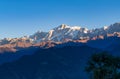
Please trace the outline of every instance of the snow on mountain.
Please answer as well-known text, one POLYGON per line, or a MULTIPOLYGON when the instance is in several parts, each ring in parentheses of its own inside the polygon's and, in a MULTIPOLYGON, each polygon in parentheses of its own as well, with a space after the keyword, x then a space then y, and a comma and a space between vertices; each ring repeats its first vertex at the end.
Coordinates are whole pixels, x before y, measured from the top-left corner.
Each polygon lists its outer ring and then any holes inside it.
POLYGON ((109 26, 105 26, 102 28, 98 28, 90 30, 86 28, 83 28, 79 26, 71 26, 73 27, 63 24, 49 31, 46 35, 46 36, 43 37, 41 41, 52 41, 59 42, 60 40, 60 42, 64 41, 68 40, 66 41, 73 40, 86 39, 90 39, 97 36, 103 36, 103 37, 110 34, 113 34, 114 37, 116 31, 117 33, 120 32, 120 23, 116 23, 114 24, 113 24, 109 26))
POLYGON ((108 26, 104 26, 103 29, 106 30, 108 29, 108 26))
POLYGON ((60 26, 53 29, 49 31, 47 35, 46 35, 44 40, 42 41, 58 41, 56 42, 61 41, 70 40, 74 39, 78 39, 78 35, 81 34, 85 34, 89 31, 87 30, 89 29, 78 27, 79 26, 71 27, 67 25, 64 24, 60 25, 60 26))
POLYGON ((28 37, 31 39, 35 40, 35 42, 41 41, 47 34, 47 32, 39 31, 36 32, 36 33, 28 37))
POLYGON ((112 33, 116 32, 120 32, 120 23, 115 23, 111 25, 108 27, 108 28, 107 32, 112 34, 112 33))
POLYGON ((79 26, 71 26, 73 27, 63 24, 55 28, 54 28, 48 32, 39 31, 32 35, 27 37, 15 38, 7 38, 0 40, 0 45, 11 44, 19 42, 30 43, 36 43, 49 41, 58 42, 70 41, 77 40, 89 39, 93 39, 102 38, 102 39, 107 36, 109 37, 110 36, 116 36, 120 37, 120 23, 115 23, 109 26, 105 26, 102 28, 98 28, 90 30, 86 28, 83 28, 79 26))

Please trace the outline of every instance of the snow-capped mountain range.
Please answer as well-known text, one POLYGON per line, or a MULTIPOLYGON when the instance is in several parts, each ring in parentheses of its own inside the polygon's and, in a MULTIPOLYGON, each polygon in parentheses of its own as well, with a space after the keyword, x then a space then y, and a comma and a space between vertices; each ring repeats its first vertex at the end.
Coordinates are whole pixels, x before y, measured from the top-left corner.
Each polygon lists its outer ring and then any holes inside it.
POLYGON ((120 29, 120 23, 116 23, 109 26, 105 26, 102 28, 98 28, 90 30, 86 28, 84 28, 77 26, 73 26, 73 27, 63 24, 53 29, 46 33, 47 32, 38 32, 31 36, 29 37, 32 39, 37 42, 47 41, 62 42, 66 41, 79 40, 88 39, 92 39, 97 36, 103 38, 106 36, 109 36, 114 35, 112 36, 118 35, 119 37, 120 29))
POLYGON ((63 24, 53 29, 48 32, 45 32, 39 31, 34 34, 27 37, 28 36, 26 36, 19 38, 5 38, 1 40, 0 39, 0 43, 1 47, 3 45, 10 44, 11 47, 11 44, 15 46, 18 46, 18 48, 20 44, 20 46, 24 46, 26 47, 33 44, 41 42, 45 42, 49 41, 56 42, 63 42, 77 40, 88 40, 103 39, 106 37, 113 36, 118 36, 119 38, 120 34, 120 23, 116 23, 114 24, 113 24, 109 26, 105 26, 102 28, 98 28, 90 30, 86 28, 84 28, 77 26, 73 26, 73 27, 63 24))
POLYGON ((9 62, 15 60, 25 55, 29 55, 34 53, 36 51, 40 49, 49 48, 53 47, 54 48, 62 48, 66 46, 79 46, 77 47, 84 46, 82 47, 86 46, 92 48, 113 52, 120 52, 119 48, 120 44, 120 23, 116 23, 109 26, 106 26, 102 28, 98 28, 90 30, 86 28, 84 28, 77 26, 73 26, 73 27, 63 24, 55 28, 54 28, 48 32, 43 32, 39 31, 33 34, 33 35, 21 37, 22 38, 5 38, 0 40, 0 63, 3 63, 8 62, 8 60, 6 60, 6 58, 8 59, 9 57, 9 62), (5 59, 6 61, 4 61, 5 59))

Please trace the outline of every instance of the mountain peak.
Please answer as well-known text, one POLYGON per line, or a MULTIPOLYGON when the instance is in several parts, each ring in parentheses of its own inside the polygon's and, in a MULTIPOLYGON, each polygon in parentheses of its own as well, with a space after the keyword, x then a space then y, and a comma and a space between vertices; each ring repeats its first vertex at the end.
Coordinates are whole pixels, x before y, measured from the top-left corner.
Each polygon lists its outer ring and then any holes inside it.
POLYGON ((65 24, 61 24, 61 25, 54 29, 61 30, 67 28, 69 28, 69 26, 65 24))
POLYGON ((106 30, 108 29, 108 26, 104 26, 103 29, 106 30))
POLYGON ((61 24, 60 27, 62 28, 66 28, 68 26, 65 24, 61 24))
MULTIPOLYGON (((98 28, 90 30, 86 28, 83 28, 79 26, 69 26, 65 24, 61 24, 61 25, 53 29, 48 32, 45 32, 39 31, 32 35, 31 36, 22 38, 22 40, 26 42, 30 41, 30 43, 32 39, 33 43, 43 42, 44 40, 44 42, 48 41, 63 42, 66 40, 78 40, 82 38, 83 39, 89 39, 87 38, 91 39, 97 36, 103 36, 103 37, 107 35, 108 34, 113 34, 113 37, 115 32, 120 33, 120 23, 115 23, 109 26, 105 26, 101 28, 98 28)), ((11 43, 16 42, 19 40, 21 40, 21 38, 13 39, 15 38, 11 39, 13 38, 9 39, 4 39, 0 40, 0 45, 7 44, 11 43)), ((120 35, 120 34, 118 35, 119 37, 120 35)))

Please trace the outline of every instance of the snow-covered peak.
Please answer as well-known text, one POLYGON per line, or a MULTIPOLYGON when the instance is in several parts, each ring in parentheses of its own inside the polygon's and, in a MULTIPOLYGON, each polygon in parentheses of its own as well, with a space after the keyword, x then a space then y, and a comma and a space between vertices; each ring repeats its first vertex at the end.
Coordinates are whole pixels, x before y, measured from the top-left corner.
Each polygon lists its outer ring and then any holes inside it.
POLYGON ((52 41, 59 42, 57 41, 61 42, 67 40, 78 40, 82 38, 82 39, 91 38, 98 36, 103 36, 103 37, 109 34, 113 34, 113 36, 115 32, 116 33, 120 36, 119 32, 120 34, 120 23, 115 23, 109 26, 105 26, 101 28, 98 28, 90 30, 89 29, 78 26, 69 26, 65 24, 61 24, 61 25, 47 32, 39 31, 30 36, 26 37, 16 38, 8 38, 0 40, 0 44, 6 44, 12 41, 13 42, 17 42, 19 39, 19 41, 22 40, 26 42, 28 42, 29 39, 33 41, 35 43, 43 41, 45 42, 48 41, 52 41))
POLYGON ((47 37, 50 41, 51 36, 52 37, 54 30, 50 30, 47 37))
POLYGON ((82 28, 78 26, 74 26, 69 28, 72 28, 70 29, 76 30, 80 30, 82 28))
POLYGON ((71 27, 65 24, 61 24, 61 25, 53 29, 56 30, 61 30, 64 29, 69 28, 71 27))
MULTIPOLYGON (((80 30, 82 28, 79 26, 70 26, 65 24, 61 24, 61 25, 53 29, 54 30, 62 30, 67 29, 76 30, 80 30)), ((86 27, 85 29, 87 29, 86 27)))
POLYGON ((103 29, 106 30, 108 29, 108 26, 104 26, 103 29))
POLYGON ((84 33, 88 33, 89 29, 85 28, 84 29, 84 33))
POLYGON ((51 30, 45 34, 43 35, 42 33, 38 33, 38 35, 36 36, 38 39, 36 40, 40 39, 39 42, 42 40, 43 41, 57 41, 55 42, 60 41, 61 42, 65 40, 72 40, 77 39, 78 40, 82 38, 91 38, 102 35, 103 36, 110 33, 118 32, 118 31, 120 28, 118 27, 120 27, 119 23, 115 24, 117 23, 114 24, 110 26, 105 26, 102 28, 98 28, 90 30, 89 29, 78 26, 69 26, 65 24, 61 24, 61 25, 51 30), (42 34, 42 38, 38 38, 39 37, 41 36, 42 34), (112 28, 115 27, 117 28, 112 28))

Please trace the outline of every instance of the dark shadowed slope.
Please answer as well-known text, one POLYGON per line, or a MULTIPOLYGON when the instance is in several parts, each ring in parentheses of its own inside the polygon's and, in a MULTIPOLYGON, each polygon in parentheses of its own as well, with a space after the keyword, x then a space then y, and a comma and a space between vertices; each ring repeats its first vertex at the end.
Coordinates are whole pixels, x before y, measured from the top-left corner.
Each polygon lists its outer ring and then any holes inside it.
POLYGON ((22 48, 22 49, 15 52, 11 52, 9 51, 10 52, 5 52, 1 54, 0 55, 0 65, 8 62, 12 62, 17 60, 23 56, 26 55, 31 55, 35 53, 39 48, 40 51, 40 48, 35 46, 34 47, 32 46, 27 48, 22 48))
POLYGON ((5 51, 3 52, 4 53, 0 53, 0 64, 12 61, 16 61, 15 60, 20 58, 21 57, 25 55, 30 55, 34 53, 35 53, 35 51, 41 48, 41 49, 52 48, 50 47, 58 48, 62 48, 66 46, 84 46, 86 45, 93 48, 100 49, 106 51, 108 51, 115 54, 116 55, 120 55, 119 51, 120 52, 119 46, 120 48, 120 37, 112 36, 111 37, 107 37, 104 39, 89 40, 88 42, 84 43, 82 43, 76 40, 77 41, 71 41, 62 43, 60 42, 54 42, 48 41, 50 42, 44 42, 38 43, 33 46, 28 47, 24 48, 17 47, 16 49, 18 50, 13 52, 9 51, 11 50, 11 47, 10 50, 6 47, 5 47, 1 49, 5 51), (4 50, 8 50, 6 51, 4 50))
POLYGON ((87 61, 89 56, 94 53, 99 51, 100 53, 100 50, 86 46, 66 46, 68 47, 58 48, 51 48, 38 51, 33 55, 29 56, 25 56, 15 62, 9 63, 3 64, 5 65, 0 66, 0 79, 81 79, 86 78, 86 75, 84 71, 84 67, 87 61))

